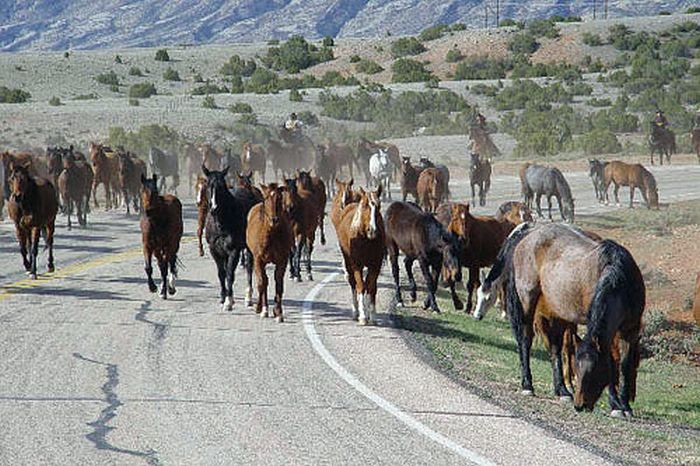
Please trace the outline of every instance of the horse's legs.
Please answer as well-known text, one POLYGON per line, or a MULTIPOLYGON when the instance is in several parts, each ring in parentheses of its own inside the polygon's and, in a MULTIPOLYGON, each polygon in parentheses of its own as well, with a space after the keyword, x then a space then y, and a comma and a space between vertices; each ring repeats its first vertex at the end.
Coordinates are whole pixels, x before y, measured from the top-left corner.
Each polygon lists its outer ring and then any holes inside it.
POLYGON ((165 300, 167 299, 168 289, 167 282, 168 284, 168 269, 169 265, 167 261, 162 257, 158 257, 157 260, 161 275, 161 281, 162 279, 160 297, 165 300))
POLYGON ((30 272, 31 278, 36 279, 37 277, 37 263, 38 251, 40 236, 41 228, 32 228, 30 235, 30 261, 31 265, 30 272))
POLYGON ((177 254, 173 254, 168 264, 170 273, 168 276, 168 294, 172 295, 176 294, 176 289, 175 284, 177 277, 177 254))
POLYGON ((455 287, 455 281, 450 278, 448 281, 448 285, 450 290, 451 296, 455 310, 462 310, 464 307, 464 305, 457 295, 455 287))
POLYGON ((83 210, 82 199, 79 197, 76 203, 77 209, 77 217, 78 223, 80 226, 84 226, 84 215, 83 210))
POLYGON ((634 200, 634 194, 635 188, 634 184, 630 184, 629 188, 630 190, 630 199, 629 208, 634 208, 633 202, 634 200))
MULTIPOLYGON (((343 263, 345 268, 347 281, 351 289, 352 309, 352 320, 359 320, 359 312, 357 294, 357 284, 355 275, 353 269, 353 265, 349 257, 345 253, 345 252, 341 251, 343 256, 343 263)), ((400 304, 400 294, 398 302, 400 304)))
POLYGON ((472 205, 476 204, 475 203, 475 199, 476 195, 475 190, 475 185, 471 180, 470 183, 471 187, 471 191, 472 205))
POLYGON ((381 267, 368 267, 367 276, 365 282, 365 294, 368 299, 366 303, 367 311, 368 323, 371 324, 375 323, 376 319, 376 305, 377 283, 379 275, 381 271, 381 267))
POLYGON ((269 311, 267 297, 268 276, 267 276, 264 263, 260 260, 256 258, 255 261, 255 272, 258 291, 258 299, 256 305, 256 313, 260 314, 261 319, 269 316, 269 311))
MULTIPOLYGON (((550 221, 553 221, 552 214, 552 197, 549 193, 546 197, 547 198, 548 210, 548 216, 550 221)), ((563 218, 563 213, 562 216, 563 218)))
POLYGON ((204 230, 204 219, 202 218, 198 218, 198 225, 196 235, 197 233, 198 247, 198 252, 200 257, 204 257, 204 252, 202 238, 204 230))
POLYGON ((550 359, 552 367, 554 394, 563 400, 566 399, 570 401, 572 397, 564 382, 562 364, 562 352, 564 328, 561 321, 555 319, 547 322, 546 337, 549 342, 550 359))
MULTIPOLYGON (((231 310, 234 303, 233 290, 233 286, 235 279, 235 271, 240 259, 241 250, 235 249, 228 255, 225 272, 226 272, 226 297, 224 303, 224 308, 227 310, 231 310)), ((265 278, 267 280, 266 275, 265 278)))
POLYGON ((366 291, 364 286, 363 275, 363 271, 361 266, 355 265, 352 269, 351 273, 354 275, 356 299, 358 304, 358 323, 361 325, 367 325, 368 321, 368 318, 366 314, 366 304, 365 295, 366 291))
POLYGON ((521 368, 521 387, 523 395, 533 395, 534 391, 532 383, 532 376, 530 366, 530 353, 533 336, 533 332, 532 319, 526 317, 515 283, 515 278, 511 276, 507 280, 506 299, 507 313, 510 319, 512 331, 518 345, 518 350, 521 368))
MULTIPOLYGON (((226 289, 226 256, 222 257, 215 255, 212 251, 217 267, 217 272, 220 284, 220 303, 224 303, 227 296, 226 289)), ((225 306, 223 310, 227 310, 225 306)))
POLYGON ((296 278, 297 283, 302 281, 301 276, 301 261, 304 245, 306 240, 304 235, 299 235, 295 252, 293 278, 296 278))
MULTIPOLYGON (((563 221, 566 221, 566 218, 564 214, 563 209, 561 198, 559 195, 555 195, 555 197, 557 201, 560 214, 563 221)), ((550 203, 551 205, 551 201, 550 199, 550 203)), ((551 219, 551 215, 550 213, 550 217, 551 219)))
POLYGON ((479 271, 479 267, 469 267, 469 278, 467 284, 467 298, 466 313, 471 314, 472 310, 473 298, 473 294, 474 290, 480 286, 479 271))
POLYGON ((417 287, 414 276, 413 271, 413 264, 415 259, 408 256, 404 258, 404 266, 409 282, 409 288, 410 298, 412 302, 415 302, 417 298, 417 287))
POLYGON ((65 211, 67 215, 67 228, 69 231, 72 229, 71 218, 70 218, 72 213, 73 203, 71 198, 64 200, 64 203, 65 211))
MULTIPOLYGON (((623 414, 628 417, 632 417, 632 409, 629 403, 635 399, 636 395, 636 380, 640 356, 638 328, 637 331, 629 333, 628 335, 621 334, 619 339, 620 365, 622 380, 620 388, 620 399, 623 409, 623 414)), ((610 348, 614 351, 616 349, 610 348)))
POLYGON ((29 236, 27 230, 20 226, 16 226, 16 236, 20 247, 20 251, 22 258, 24 267, 26 272, 30 272, 31 268, 31 264, 28 258, 28 254, 29 236))
POLYGON ((315 240, 315 231, 307 239, 306 244, 307 254, 306 259, 307 281, 313 281, 311 256, 312 256, 314 242, 315 240))
MULTIPOLYGON (((252 307, 253 273, 253 256, 251 251, 247 248, 246 248, 240 261, 244 264, 246 272, 247 284, 245 296, 244 303, 246 307, 252 307)), ((283 274, 286 269, 283 269, 283 274)))
POLYGON ((144 252, 143 250, 144 257, 144 261, 145 265, 144 269, 146 273, 149 290, 152 293, 157 291, 157 287, 152 277, 153 270, 152 263, 152 253, 148 247, 144 247, 144 252))
MULTIPOLYGON (((398 249, 396 243, 390 242, 387 246, 387 252, 388 254, 395 286, 395 295, 396 305, 399 307, 403 307, 403 303, 401 295, 400 282, 398 259, 398 249)), ((348 268, 349 275, 351 271, 348 268)), ((347 259, 346 262, 347 265, 347 259)))
POLYGON ((275 304, 274 313, 276 320, 280 323, 284 321, 282 306, 283 295, 284 289, 284 276, 286 265, 286 261, 284 260, 275 264, 275 270, 274 274, 275 278, 275 304))
POLYGON ((427 258, 423 257, 418 259, 425 282, 426 280, 427 296, 424 302, 423 307, 425 309, 431 308, 433 312, 439 313, 440 311, 437 305, 436 298, 435 299, 436 284, 432 276, 430 269, 431 264, 427 258))
POLYGON ((48 260, 47 269, 49 273, 53 273, 55 270, 54 257, 53 250, 55 227, 55 218, 48 222, 44 229, 45 231, 45 243, 48 250, 48 260))
POLYGON ((321 212, 320 215, 319 223, 320 233, 320 239, 321 245, 326 245, 325 228, 324 220, 325 216, 325 205, 324 208, 321 212))
POLYGON ((543 217, 541 209, 541 198, 542 194, 537 192, 535 201, 536 203, 536 209, 539 217, 542 218, 544 218, 543 217))

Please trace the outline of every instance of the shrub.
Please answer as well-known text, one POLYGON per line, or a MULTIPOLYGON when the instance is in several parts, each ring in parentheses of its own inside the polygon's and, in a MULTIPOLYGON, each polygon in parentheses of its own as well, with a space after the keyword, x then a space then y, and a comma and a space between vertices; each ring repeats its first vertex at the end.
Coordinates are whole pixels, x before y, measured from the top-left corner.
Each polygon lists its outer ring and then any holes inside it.
POLYGON ((587 105, 594 107, 607 107, 612 105, 612 103, 610 99, 604 98, 601 99, 597 98, 592 98, 587 101, 587 105))
POLYGON ((379 64, 371 60, 365 59, 361 59, 356 66, 356 71, 360 73, 369 74, 376 74, 385 70, 379 64))
POLYGON ((301 93, 295 88, 294 88, 290 90, 289 95, 289 100, 292 102, 301 102, 303 101, 303 97, 301 93))
POLYGON ((253 113, 244 113, 246 114, 241 114, 241 115, 238 120, 239 123, 250 125, 256 125, 258 122, 257 116, 253 113))
POLYGON ((588 115, 587 119, 590 127, 594 129, 603 130, 607 130, 618 133, 633 132, 637 131, 639 125, 639 121, 637 116, 633 114, 624 112, 616 102, 616 106, 608 110, 602 110, 588 115))
POLYGON ((99 98, 99 96, 94 93, 89 93, 91 94, 81 94, 76 96, 71 100, 95 100, 99 98))
POLYGON ((506 71, 510 64, 502 60, 495 60, 484 57, 476 57, 465 60, 456 67, 454 75, 454 80, 470 80, 493 79, 500 79, 506 77, 506 71))
POLYGON ((352 63, 357 63, 361 61, 361 57, 360 56, 355 54, 356 55, 352 55, 349 60, 351 64, 352 63))
POLYGON ((206 95, 202 101, 202 107, 208 109, 216 109, 220 108, 217 105, 214 97, 210 95, 206 95))
POLYGON ((592 46, 599 46, 603 45, 603 42, 600 36, 600 35, 587 32, 585 32, 582 36, 582 40, 585 45, 592 46))
POLYGON ((516 27, 519 29, 523 29, 524 27, 524 22, 511 19, 504 19, 499 22, 499 27, 516 27))
POLYGON ((425 83, 425 87, 428 89, 435 89, 439 88, 440 82, 436 77, 432 77, 427 81, 425 83))
POLYGON ((700 7, 691 7, 686 10, 686 14, 689 14, 700 13, 700 7))
POLYGON ((229 60, 223 64, 220 70, 220 73, 226 76, 241 76, 250 77, 257 68, 256 62, 252 59, 247 61, 243 59, 238 55, 234 55, 229 58, 229 60))
POLYGON ((65 54, 63 55, 65 59, 68 59, 70 56, 70 52, 67 51, 63 53, 65 54))
POLYGON ((178 72, 169 66, 163 73, 163 79, 167 81, 179 81, 181 80, 178 72))
POLYGON ((148 98, 153 95, 157 95, 157 91, 155 85, 152 83, 138 83, 130 86, 128 93, 129 98, 148 98))
POLYGON ((205 84, 200 86, 195 87, 191 92, 192 95, 205 95, 214 94, 227 93, 230 91, 224 86, 218 86, 214 84, 210 83, 205 84))
POLYGON ((496 86, 493 86, 479 83, 481 84, 476 84, 471 88, 472 92, 478 95, 487 95, 485 96, 493 97, 497 95, 500 89, 496 86))
POLYGON ((613 132, 607 129, 594 129, 579 138, 578 143, 579 147, 588 155, 595 155, 617 153, 622 150, 622 146, 613 132))
POLYGON ((229 91, 233 94, 238 94, 243 93, 245 89, 243 80, 241 76, 233 76, 230 80, 231 86, 229 91))
POLYGON ((298 118, 307 126, 316 126, 320 123, 318 117, 314 112, 308 111, 303 111, 298 113, 298 118))
POLYGON ((0 103, 22 103, 27 101, 32 95, 28 92, 24 91, 20 89, 11 89, 5 86, 0 86, 0 103))
POLYGON ((279 39, 269 39, 267 43, 268 46, 274 46, 279 45, 280 42, 279 39))
MULTIPOLYGON (((130 131, 120 127, 110 127, 108 141, 109 145, 114 146, 122 146, 129 151, 143 154, 148 153, 150 147, 155 146, 162 148, 166 150, 176 152, 179 148, 181 141, 181 136, 174 130, 166 126, 154 124, 140 127, 137 131, 130 131)), ((139 101, 136 99, 129 99, 134 100, 139 101)))
POLYGON ((131 106, 138 106, 140 105, 140 101, 138 99, 134 98, 130 98, 128 101, 128 105, 131 106))
POLYGON ((514 35, 511 39, 508 45, 508 49, 515 54, 530 54, 535 52, 539 48, 539 44, 533 35, 527 32, 523 32, 514 35))
POLYGON ((560 83, 556 83, 549 86, 540 86, 533 81, 527 80, 515 80, 511 86, 504 89, 495 97, 494 102, 496 109, 503 110, 523 109, 530 105, 542 109, 546 109, 549 103, 554 102, 564 103, 572 101, 572 96, 560 83))
POLYGON ((245 88, 246 92, 252 92, 262 94, 276 92, 279 90, 279 78, 277 74, 269 70, 262 68, 257 68, 250 78, 245 84, 245 88))
POLYGON ((128 74, 131 76, 136 76, 141 77, 144 75, 139 67, 132 66, 129 70, 128 74))
POLYGON ((196 83, 202 83, 205 81, 200 73, 195 73, 193 76, 193 81, 196 83))
POLYGON ((690 51, 688 45, 682 41, 677 39, 673 39, 669 41, 662 44, 659 49, 660 55, 664 57, 690 57, 690 51))
POLYGON ((532 36, 536 38, 543 37, 554 39, 559 37, 559 31, 555 24, 553 20, 547 19, 537 19, 531 21, 527 23, 527 30, 532 36))
POLYGON ((425 42, 435 40, 441 38, 446 32, 450 30, 450 27, 444 24, 437 24, 439 25, 432 26, 425 29, 419 34, 418 39, 425 42))
POLYGON ((326 35, 322 40, 322 46, 325 47, 332 47, 335 45, 333 37, 326 35))
POLYGON ((394 58, 398 58, 408 56, 414 56, 426 51, 425 47, 419 40, 414 37, 404 37, 406 38, 401 38, 395 41, 391 44, 391 53, 394 58))
POLYGON ((110 91, 115 93, 119 93, 120 91, 119 86, 115 84, 111 85, 110 86, 110 91))
POLYGON ((155 55, 155 60, 158 61, 166 62, 170 61, 170 58, 167 50, 165 49, 158 49, 155 55))
POLYGON ((267 55, 261 59, 264 64, 270 68, 280 71, 285 71, 289 73, 297 73, 301 70, 308 68, 316 64, 334 59, 333 53, 331 47, 324 47, 319 50, 317 47, 309 43, 301 36, 296 35, 292 37, 279 47, 272 47, 268 49, 267 55))
POLYGON ((567 88, 568 92, 575 96, 588 95, 592 94, 593 90, 592 86, 583 82, 577 82, 567 88))
POLYGON ((461 61, 464 57, 459 49, 455 48, 453 48, 448 51, 445 58, 446 62, 451 63, 455 63, 461 61))
POLYGON ((111 72, 99 74, 94 78, 98 83, 106 85, 119 85, 119 79, 114 71, 109 71, 111 72))
POLYGON ((253 109, 252 106, 246 103, 242 102, 237 102, 229 106, 228 110, 232 113, 238 114, 249 113, 253 113, 253 109))
POLYGON ((50 98, 48 102, 50 106, 58 106, 62 105, 60 98, 54 96, 50 98))
POLYGON ((401 58, 392 63, 392 82, 398 83, 417 82, 422 82, 427 81, 432 78, 431 72, 425 69, 425 65, 418 61, 406 58, 401 58))
POLYGON ((549 20, 555 22, 566 23, 581 22, 582 18, 579 16, 566 16, 566 17, 559 15, 554 15, 549 18, 549 20))
POLYGON ((659 11, 658 15, 661 16, 670 16, 672 13, 670 11, 662 10, 664 11, 659 11))
POLYGON ((114 60, 116 64, 122 64, 123 62, 121 57, 119 56, 121 55, 116 55, 114 60))

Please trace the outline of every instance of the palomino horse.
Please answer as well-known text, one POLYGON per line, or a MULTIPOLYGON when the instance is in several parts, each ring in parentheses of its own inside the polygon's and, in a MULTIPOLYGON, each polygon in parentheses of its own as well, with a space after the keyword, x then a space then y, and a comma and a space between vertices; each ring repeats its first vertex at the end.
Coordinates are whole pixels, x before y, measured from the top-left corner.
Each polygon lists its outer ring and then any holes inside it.
POLYGON ((698 163, 700 163, 700 128, 695 128, 692 130, 691 137, 691 141, 698 160, 698 163))
POLYGON ((336 232, 343 259, 349 285, 351 289, 353 310, 352 317, 362 325, 375 323, 377 282, 386 252, 386 242, 384 225, 380 210, 381 185, 377 191, 367 193, 360 187, 359 194, 359 201, 347 205, 343 211, 336 232))
POLYGON ((539 217, 543 217, 541 210, 541 199, 542 195, 546 196, 548 204, 548 211, 549 219, 552 220, 552 195, 557 199, 561 216, 564 221, 574 222, 574 202, 569 185, 560 170, 554 167, 547 167, 535 164, 525 163, 520 170, 520 176, 522 192, 524 200, 528 207, 532 209, 532 200, 535 199, 537 212, 539 217))
POLYGON ((158 191, 158 184, 157 175, 153 174, 151 178, 147 178, 141 173, 140 180, 142 187, 140 195, 143 208, 140 220, 144 260, 149 290, 155 292, 157 288, 152 276, 153 270, 151 257, 155 256, 160 270, 162 282, 160 295, 162 299, 167 299, 168 294, 172 295, 176 293, 175 282, 177 275, 177 256, 183 231, 182 206, 178 198, 170 194, 160 195, 158 191))
POLYGON ((205 224, 208 212, 208 193, 207 178, 200 175, 197 179, 195 186, 197 213, 197 229, 196 233, 198 242, 198 252, 200 257, 204 257, 204 252, 202 238, 205 226, 205 224))
POLYGON ((256 312, 265 318, 269 315, 267 294, 268 278, 265 268, 266 264, 271 263, 275 265, 275 304, 273 312, 277 322, 284 322, 282 306, 285 268, 294 242, 291 226, 283 206, 283 188, 274 183, 269 185, 261 185, 263 196, 263 202, 252 207, 248 216, 248 224, 246 234, 247 245, 252 254, 258 292, 258 299, 256 305, 256 312))
POLYGON ((402 157, 400 182, 403 202, 406 202, 409 193, 413 196, 415 202, 418 202, 417 182, 422 168, 418 167, 412 165, 410 157, 402 157))
MULTIPOLYGON (((530 367, 530 351, 533 334, 533 320, 538 312, 551 322, 556 321, 586 325, 586 335, 578 345, 575 358, 576 384, 574 403, 577 410, 592 411, 606 385, 609 391, 609 405, 613 416, 632 416, 631 401, 635 399, 637 371, 640 357, 639 341, 645 302, 645 285, 641 272, 630 253, 616 242, 592 237, 574 226, 562 224, 546 224, 533 227, 526 223, 515 229, 504 245, 495 264, 480 291, 475 318, 481 318, 486 310, 493 284, 502 280, 506 291, 506 303, 514 335, 517 339, 522 373, 521 385, 524 394, 533 395, 533 388, 530 367), (618 352, 622 381, 619 386, 618 352)), ((557 326, 548 333, 553 373, 554 393, 564 399, 571 399, 571 394, 564 386, 561 355, 564 326, 557 326)))
POLYGON ((156 147, 151 146, 149 150, 149 165, 151 169, 151 173, 158 175, 160 181, 159 192, 165 192, 166 188, 166 178, 170 177, 172 182, 170 189, 176 194, 180 182, 179 163, 179 159, 177 155, 166 152, 156 147))
POLYGON ((472 153, 470 163, 469 174, 472 197, 472 204, 476 204, 475 191, 475 186, 479 186, 479 206, 486 206, 486 196, 490 188, 492 168, 489 159, 484 159, 477 153, 472 153))
POLYGON ((609 163, 596 159, 588 159, 589 167, 589 175, 593 184, 597 200, 601 203, 605 201, 605 189, 604 174, 605 166, 609 163))
POLYGON ((371 155, 369 161, 370 185, 377 188, 382 187, 382 193, 386 193, 389 199, 391 199, 391 181, 392 175, 395 170, 393 166, 386 150, 380 148, 377 153, 371 155))
POLYGON ((100 185, 104 185, 106 209, 109 209, 118 207, 117 194, 120 190, 119 181, 119 160, 117 154, 112 151, 109 147, 91 142, 89 145, 90 156, 94 172, 94 177, 92 189, 94 207, 99 207, 97 200, 97 189, 100 185))
POLYGON ((663 127, 651 121, 651 127, 648 141, 650 152, 650 161, 651 165, 654 165, 654 154, 658 152, 660 165, 664 163, 663 158, 665 154, 667 163, 671 164, 671 155, 675 153, 676 146, 675 135, 671 130, 663 127))
POLYGON ((417 188, 419 204, 426 212, 436 212, 437 208, 446 198, 447 189, 444 183, 444 179, 440 172, 437 168, 426 168, 420 173, 417 184, 417 188))
POLYGON ((127 214, 130 214, 130 204, 132 204, 135 211, 139 212, 139 194, 141 190, 141 180, 142 176, 146 176, 146 166, 144 162, 134 155, 128 152, 118 151, 118 174, 119 186, 123 202, 126 206, 127 214))
POLYGON ((654 176, 640 164, 629 164, 619 161, 613 161, 606 164, 604 171, 604 188, 606 203, 609 202, 608 193, 608 189, 611 183, 614 184, 614 193, 616 204, 620 204, 618 193, 620 186, 628 186, 630 190, 630 200, 629 207, 633 209, 634 195, 635 188, 639 189, 648 208, 659 209, 658 192, 656 182, 654 176))
POLYGON ((251 174, 258 173, 263 183, 265 182, 265 177, 267 160, 264 147, 260 145, 247 142, 243 144, 240 158, 242 170, 246 172, 251 172, 251 174))
POLYGON ((458 242, 431 214, 424 212, 415 204, 398 202, 391 203, 386 212, 386 222, 387 250, 391 264, 396 291, 396 301, 399 306, 403 306, 399 277, 398 255, 400 251, 404 253, 404 265, 409 280, 411 301, 415 301, 417 288, 412 269, 414 261, 418 261, 427 286, 427 296, 423 304, 424 309, 431 308, 433 312, 440 312, 435 297, 440 271, 448 275, 456 281, 461 281, 461 273, 458 255, 458 242))
POLYGON ((209 206, 205 228, 205 236, 212 256, 217 266, 218 276, 220 284, 220 301, 223 306, 223 311, 231 311, 234 303, 233 294, 233 288, 235 277, 235 271, 241 258, 241 253, 248 256, 245 261, 248 283, 246 294, 246 305, 252 301, 252 259, 246 245, 246 230, 248 213, 256 202, 248 193, 238 189, 232 194, 227 186, 226 179, 228 167, 221 171, 210 170, 202 164, 202 172, 207 177, 208 201, 209 206))
POLYGON ((31 176, 28 166, 11 163, 8 181, 10 194, 8 205, 8 215, 13 220, 25 269, 32 278, 37 279, 37 265, 38 249, 40 237, 43 232, 46 247, 49 251, 48 260, 48 273, 54 272, 53 242, 55 227, 55 220, 58 209, 57 194, 53 185, 46 179, 31 176))

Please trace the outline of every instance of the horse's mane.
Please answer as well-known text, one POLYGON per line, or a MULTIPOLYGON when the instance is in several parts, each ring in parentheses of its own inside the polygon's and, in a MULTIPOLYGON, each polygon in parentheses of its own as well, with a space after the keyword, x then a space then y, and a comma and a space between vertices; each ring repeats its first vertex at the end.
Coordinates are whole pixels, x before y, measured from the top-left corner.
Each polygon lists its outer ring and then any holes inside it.
POLYGON ((657 188, 656 182, 655 178, 651 172, 645 168, 642 167, 643 172, 643 177, 645 181, 647 184, 647 188, 652 190, 656 190, 657 188))
POLYGON ((495 261, 482 285, 484 290, 490 289, 496 281, 498 281, 506 271, 512 267, 512 259, 515 248, 531 231, 534 225, 528 222, 524 222, 514 228, 506 239, 499 252, 495 261))
POLYGON ((570 187, 563 174, 559 169, 555 167, 551 167, 551 172, 553 175, 557 185, 557 189, 564 198, 569 200, 573 200, 572 193, 570 187))

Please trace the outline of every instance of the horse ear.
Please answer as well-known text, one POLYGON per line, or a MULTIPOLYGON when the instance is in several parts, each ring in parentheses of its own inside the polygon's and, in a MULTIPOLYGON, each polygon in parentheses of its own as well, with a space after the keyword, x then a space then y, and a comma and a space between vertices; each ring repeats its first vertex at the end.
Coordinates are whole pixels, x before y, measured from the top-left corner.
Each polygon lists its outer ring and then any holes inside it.
POLYGON ((229 168, 229 166, 226 166, 222 171, 222 173, 224 177, 228 174, 229 168))
POLYGON ((348 187, 349 187, 353 186, 354 182, 354 178, 352 177, 351 177, 348 183, 348 187))
POLYGON ((144 186, 147 179, 143 173, 141 173, 141 182, 144 186))
POLYGON ((379 185, 376 192, 377 198, 381 198, 381 196, 383 189, 381 184, 379 184, 379 185))
POLYGON ((210 172, 205 165, 206 164, 202 164, 201 168, 204 175, 208 177, 210 176, 210 172))
POLYGON ((154 174, 152 174, 152 178, 153 182, 157 182, 157 176, 154 172, 154 174))

